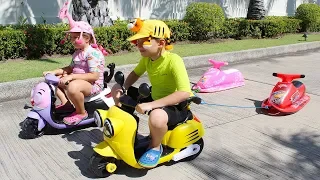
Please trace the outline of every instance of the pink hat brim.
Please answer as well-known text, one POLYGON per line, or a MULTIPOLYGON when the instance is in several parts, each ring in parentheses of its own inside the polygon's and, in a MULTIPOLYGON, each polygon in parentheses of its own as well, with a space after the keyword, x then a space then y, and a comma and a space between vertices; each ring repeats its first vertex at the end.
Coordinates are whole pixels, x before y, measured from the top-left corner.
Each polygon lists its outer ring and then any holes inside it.
POLYGON ((73 28, 68 31, 63 31, 66 33, 74 33, 72 32, 76 33, 80 33, 83 32, 91 34, 91 32, 86 31, 78 27, 75 27, 73 28))

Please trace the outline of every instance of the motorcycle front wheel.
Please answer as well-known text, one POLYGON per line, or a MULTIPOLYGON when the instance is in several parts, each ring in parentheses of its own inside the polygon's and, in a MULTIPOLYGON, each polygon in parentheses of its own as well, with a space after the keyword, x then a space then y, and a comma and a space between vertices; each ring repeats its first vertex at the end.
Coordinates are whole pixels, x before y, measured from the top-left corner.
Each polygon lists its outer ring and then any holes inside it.
POLYGON ((106 157, 102 156, 97 153, 95 153, 91 156, 89 164, 89 168, 92 173, 98 177, 103 178, 110 176, 113 172, 114 173, 117 168, 117 159, 116 159, 112 157, 106 157))

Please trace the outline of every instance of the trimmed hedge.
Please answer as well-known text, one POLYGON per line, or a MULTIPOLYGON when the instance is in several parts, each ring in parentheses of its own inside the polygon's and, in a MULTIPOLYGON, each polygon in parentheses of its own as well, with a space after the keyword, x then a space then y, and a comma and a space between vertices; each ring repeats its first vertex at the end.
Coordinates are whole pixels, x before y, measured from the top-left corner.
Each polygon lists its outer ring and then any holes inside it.
POLYGON ((189 39, 190 35, 191 28, 190 28, 189 24, 183 21, 175 20, 166 20, 168 21, 164 21, 168 26, 171 30, 172 32, 172 37, 173 41, 184 41, 189 39))
MULTIPOLYGON (((232 38, 236 39, 247 38, 270 38, 279 36, 285 33, 295 33, 303 30, 307 21, 301 13, 297 15, 300 19, 296 19, 293 17, 285 17, 273 16, 267 17, 263 20, 249 20, 242 18, 233 18, 225 19, 221 17, 220 9, 216 4, 200 3, 192 3, 187 11, 189 14, 184 20, 165 20, 172 32, 174 41, 180 41, 193 40, 197 41, 212 38, 232 38), (208 17, 208 15, 212 15, 211 22, 202 20, 204 17, 208 17), (190 14, 192 12, 201 15, 201 19, 196 19, 196 16, 190 14), (200 9, 203 8, 209 11, 216 10, 215 14, 210 13, 200 9)), ((0 61, 4 59, 24 58, 31 59, 37 59, 46 54, 50 55, 57 54, 67 55, 74 53, 74 48, 71 43, 67 41, 64 45, 59 44, 65 35, 64 31, 68 30, 68 25, 59 23, 54 25, 43 24, 35 25, 18 25, 0 26, 0 61)), ((112 27, 98 27, 94 28, 97 41, 105 48, 114 53, 124 50, 131 51, 133 47, 126 39, 133 34, 128 30, 126 26, 128 22, 117 20, 112 27)), ((310 31, 320 31, 320 22, 315 21, 308 25, 310 31)))
POLYGON ((0 38, 1 36, 0 43, 0 60, 12 58, 19 58, 24 57, 26 46, 26 37, 21 30, 1 30, 0 33, 0 38))

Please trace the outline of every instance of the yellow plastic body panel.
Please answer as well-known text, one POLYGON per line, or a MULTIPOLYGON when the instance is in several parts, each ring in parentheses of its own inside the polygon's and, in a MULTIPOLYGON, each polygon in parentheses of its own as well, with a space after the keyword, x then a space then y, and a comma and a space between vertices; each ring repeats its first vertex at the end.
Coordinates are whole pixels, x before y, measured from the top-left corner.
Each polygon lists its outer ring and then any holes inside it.
POLYGON ((174 148, 181 149, 190 145, 194 143, 200 139, 204 134, 204 129, 202 123, 199 122, 195 120, 188 120, 187 122, 180 125, 176 127, 170 132, 169 131, 163 140, 164 144, 170 146, 168 147, 174 148))

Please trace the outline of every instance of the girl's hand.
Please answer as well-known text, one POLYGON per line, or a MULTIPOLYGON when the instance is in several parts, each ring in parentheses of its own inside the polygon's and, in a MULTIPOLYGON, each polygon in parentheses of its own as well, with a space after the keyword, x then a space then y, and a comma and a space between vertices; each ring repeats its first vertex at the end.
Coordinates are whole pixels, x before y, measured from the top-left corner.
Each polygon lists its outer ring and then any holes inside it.
POLYGON ((43 71, 43 76, 46 76, 48 74, 54 74, 54 75, 56 74, 52 71, 45 71, 44 73, 43 71))
POLYGON ((66 85, 66 83, 72 81, 73 79, 72 75, 66 75, 68 76, 63 76, 60 80, 59 84, 64 85, 66 85))

